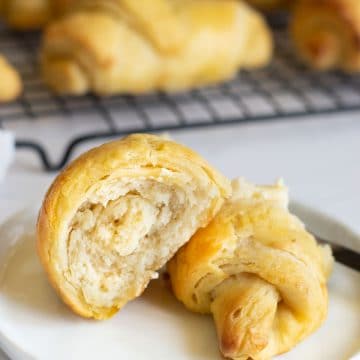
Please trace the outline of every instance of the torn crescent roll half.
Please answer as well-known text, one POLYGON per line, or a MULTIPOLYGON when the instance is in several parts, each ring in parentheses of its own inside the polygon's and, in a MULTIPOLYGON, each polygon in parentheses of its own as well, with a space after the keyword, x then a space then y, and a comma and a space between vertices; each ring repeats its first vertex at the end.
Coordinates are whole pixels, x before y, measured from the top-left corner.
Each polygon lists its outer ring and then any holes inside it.
POLYGON ((38 249, 40 258, 52 284, 66 304, 76 313, 84 317, 103 319, 110 317, 130 300, 140 295, 151 279, 157 277, 157 272, 191 236, 198 228, 207 225, 232 191, 229 182, 194 152, 174 142, 150 135, 133 135, 124 139, 106 144, 82 155, 57 177, 46 195, 37 223, 38 249))
POLYGON ((172 286, 176 297, 192 311, 203 313, 212 313, 216 324, 221 352, 227 357, 234 359, 243 359, 264 360, 289 350, 318 328, 326 317, 328 299, 326 283, 333 262, 330 247, 322 247, 317 244, 313 236, 306 231, 302 223, 287 210, 287 190, 280 184, 273 187, 259 187, 240 181, 236 186, 232 199, 225 204, 211 223, 205 228, 199 230, 185 246, 180 249, 168 265, 172 286))

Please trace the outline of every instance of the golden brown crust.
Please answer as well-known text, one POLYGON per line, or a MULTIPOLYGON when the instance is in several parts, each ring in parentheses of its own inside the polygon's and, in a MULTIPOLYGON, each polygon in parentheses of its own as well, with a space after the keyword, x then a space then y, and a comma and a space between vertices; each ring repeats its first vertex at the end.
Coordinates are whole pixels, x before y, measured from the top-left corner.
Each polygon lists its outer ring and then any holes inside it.
POLYGON ((22 82, 20 76, 16 70, 9 64, 5 58, 0 55, 0 102, 7 102, 15 100, 22 92, 22 82))
POLYGON ((152 135, 132 135, 120 140, 105 144, 82 155, 63 171, 56 179, 48 191, 39 214, 37 226, 37 245, 39 256, 51 283, 64 301, 76 313, 85 317, 94 317, 98 319, 107 318, 114 314, 119 307, 110 308, 106 307, 98 309, 84 303, 75 292, 71 291, 71 285, 64 279, 63 275, 59 270, 59 256, 55 250, 59 240, 67 230, 70 220, 83 201, 87 190, 103 180, 111 177, 120 169, 129 169, 129 172, 147 168, 156 168, 171 169, 177 172, 183 172, 196 176, 198 171, 204 171, 221 192, 204 215, 204 225, 211 220, 221 205, 224 198, 228 197, 230 190, 229 182, 211 167, 197 154, 185 147, 152 135))
POLYGON ((314 68, 320 70, 328 70, 336 68, 351 72, 356 72, 360 71, 360 3, 356 0, 320 0, 315 2, 308 0, 300 0, 295 8, 294 14, 291 25, 291 33, 300 56, 310 65, 314 68))
POLYGON ((130 26, 134 28, 152 43, 153 46, 165 53, 170 53, 178 51, 184 44, 188 35, 188 29, 183 26, 181 19, 174 10, 174 3, 167 0, 139 0, 135 2, 132 0, 79 0, 74 7, 74 11, 80 11, 90 10, 93 12, 105 12, 113 18, 128 22, 130 26))
POLYGON ((0 15, 9 26, 18 30, 33 30, 40 29, 50 22, 50 20, 65 13, 74 0, 0 0, 0 15))
POLYGON ((269 11, 286 9, 293 4, 297 0, 246 0, 248 3, 262 11, 269 11))
POLYGON ((42 69, 45 80, 57 93, 80 94, 92 91, 103 95, 121 93, 142 93, 157 90, 179 91, 190 88, 219 82, 233 77, 239 68, 247 68, 264 66, 269 62, 272 54, 272 41, 271 34, 263 18, 247 5, 234 0, 221 1, 213 0, 204 0, 199 2, 164 0, 151 1, 144 0, 140 2, 112 0, 90 2, 85 0, 77 5, 75 11, 50 26, 45 33, 42 54, 42 69))
POLYGON ((259 190, 252 199, 237 198, 225 204, 218 214, 207 227, 199 230, 168 264, 173 290, 177 298, 193 311, 203 313, 212 313, 217 327, 220 347, 224 355, 231 358, 269 359, 273 356, 287 351, 318 328, 325 318, 327 311, 327 296, 326 281, 332 261, 329 249, 321 248, 298 220, 288 212, 286 208, 267 196, 262 197, 259 190))

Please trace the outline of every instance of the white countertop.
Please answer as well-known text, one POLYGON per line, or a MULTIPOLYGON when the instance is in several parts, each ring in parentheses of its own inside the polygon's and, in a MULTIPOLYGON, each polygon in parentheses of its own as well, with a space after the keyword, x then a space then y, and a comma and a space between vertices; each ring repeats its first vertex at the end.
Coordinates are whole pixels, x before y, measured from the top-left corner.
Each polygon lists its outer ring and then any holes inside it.
MULTIPOLYGON (((229 177, 243 176, 252 181, 260 183, 270 183, 282 176, 290 189, 291 197, 337 218, 360 234, 360 113, 348 113, 348 114, 325 116, 258 123, 181 131, 170 133, 171 137, 195 149, 229 177)), ((41 171, 34 155, 20 152, 0 188, 0 222, 16 211, 28 205, 39 204, 47 188, 55 174, 45 174, 41 171)), ((60 149, 53 149, 57 154, 60 149)), ((57 137, 62 137, 58 132, 57 137)))
MULTIPOLYGON (((290 189, 291 197, 330 214, 360 232, 360 113, 349 113, 347 114, 318 117, 236 125, 172 132, 171 137, 195 149, 229 177, 243 176, 254 182, 269 183, 282 176, 290 189)), ((37 160, 32 153, 18 153, 16 159, 0 188, 0 220, 4 219, 17 209, 23 207, 27 204, 40 203, 42 197, 55 174, 46 174, 41 171, 37 160)), ((52 152, 59 154, 60 148, 53 148, 52 152)), ((61 139, 61 134, 57 133, 56 137, 61 139)))

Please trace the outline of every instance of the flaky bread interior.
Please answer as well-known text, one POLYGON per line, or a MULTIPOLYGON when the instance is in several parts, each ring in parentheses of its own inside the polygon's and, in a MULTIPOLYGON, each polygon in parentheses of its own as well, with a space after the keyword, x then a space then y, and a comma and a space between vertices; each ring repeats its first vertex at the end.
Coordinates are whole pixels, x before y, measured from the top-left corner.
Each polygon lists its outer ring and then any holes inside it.
POLYGON ((67 168, 55 181, 47 194, 40 212, 37 229, 39 254, 50 280, 65 302, 79 315, 101 319, 108 318, 130 300, 140 295, 151 279, 156 278, 157 272, 190 237, 198 228, 206 225, 213 217, 231 191, 228 181, 211 167, 199 156, 190 150, 174 142, 150 135, 133 135, 121 140, 106 144, 83 155, 67 168))
POLYGON ((307 232, 301 222, 287 211, 287 189, 280 183, 272 187, 257 187, 242 180, 234 186, 234 197, 224 205, 212 222, 205 228, 199 230, 169 263, 168 267, 175 296, 192 311, 212 314, 217 328, 220 350, 226 358, 249 360, 266 360, 278 354, 288 351, 321 325, 327 315, 327 292, 326 283, 333 261, 329 247, 318 246, 312 235, 307 232))

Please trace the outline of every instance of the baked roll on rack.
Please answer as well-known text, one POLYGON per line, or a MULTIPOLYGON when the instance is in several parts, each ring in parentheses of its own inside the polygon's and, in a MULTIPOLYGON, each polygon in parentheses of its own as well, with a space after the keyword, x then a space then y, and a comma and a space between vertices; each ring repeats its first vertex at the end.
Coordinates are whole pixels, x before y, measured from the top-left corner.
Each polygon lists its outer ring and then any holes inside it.
POLYGON ((295 7, 291 25, 291 31, 294 42, 300 57, 308 64, 312 67, 318 70, 324 70, 339 69, 350 72, 360 72, 360 1, 356 0, 300 0, 295 7))
POLYGON ((273 187, 256 187, 242 180, 236 183, 232 199, 226 203, 214 219, 206 228, 200 229, 169 263, 168 268, 175 296, 190 310, 201 313, 212 313, 216 325, 221 352, 226 357, 234 359, 243 359, 264 360, 289 350, 318 328, 326 317, 328 299, 326 283, 333 263, 330 248, 319 246, 297 218, 289 213, 287 206, 287 190, 280 184, 273 187))
POLYGON ((157 277, 157 272, 191 236, 199 227, 206 226, 214 216, 231 192, 230 183, 194 152, 174 142, 150 135, 133 135, 124 139, 109 143, 88 152, 81 156, 59 175, 48 191, 38 218, 37 231, 38 238, 37 242, 39 256, 52 284, 66 304, 76 313, 84 317, 99 319, 109 318, 128 302, 142 293, 150 280, 157 277))
POLYGON ((71 13, 52 24, 45 32, 41 56, 44 79, 56 93, 77 95, 92 92, 102 95, 108 95, 122 93, 147 93, 155 90, 178 91, 219 82, 233 77, 239 69, 258 67, 268 64, 272 54, 272 36, 262 16, 246 4, 236 0, 202 0, 198 1, 150 0, 133 1, 129 0, 111 0, 95 1, 85 0, 79 2, 71 13))
POLYGON ((21 78, 19 74, 15 69, 6 59, 6 58, 0 55, 0 102, 7 102, 15 100, 21 93, 23 88, 22 82, 21 78))

